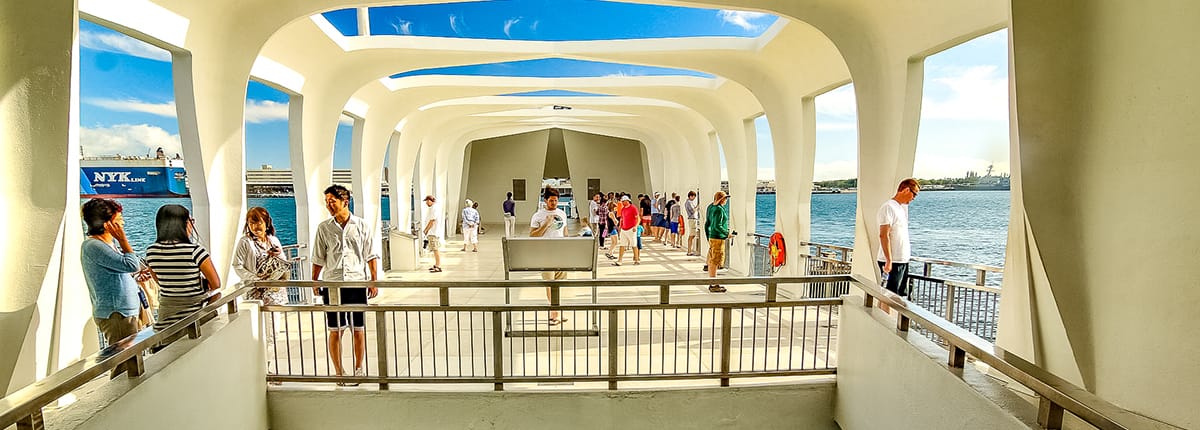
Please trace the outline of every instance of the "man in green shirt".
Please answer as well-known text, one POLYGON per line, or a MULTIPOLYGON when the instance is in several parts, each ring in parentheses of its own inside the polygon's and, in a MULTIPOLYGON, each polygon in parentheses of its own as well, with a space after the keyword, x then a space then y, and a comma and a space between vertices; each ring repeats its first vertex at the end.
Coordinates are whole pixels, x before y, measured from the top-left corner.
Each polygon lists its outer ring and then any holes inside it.
MULTIPOLYGON (((709 246, 707 263, 709 278, 715 278, 717 269, 725 261, 725 241, 729 235, 729 217, 728 210, 725 204, 728 197, 723 191, 717 191, 714 196, 713 202, 707 207, 705 221, 705 231, 709 241, 709 246)), ((725 292, 726 288, 713 283, 709 288, 710 292, 725 292)))

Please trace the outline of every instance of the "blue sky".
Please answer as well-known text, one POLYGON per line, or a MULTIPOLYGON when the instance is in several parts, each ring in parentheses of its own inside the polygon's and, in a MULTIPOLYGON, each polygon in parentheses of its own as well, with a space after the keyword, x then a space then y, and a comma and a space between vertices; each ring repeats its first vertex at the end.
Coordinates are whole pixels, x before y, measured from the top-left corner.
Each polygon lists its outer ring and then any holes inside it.
MULTIPOLYGON (((704 36, 757 37, 778 19, 774 16, 760 13, 626 3, 591 0, 494 0, 485 2, 467 2, 398 6, 375 7, 369 8, 369 30, 371 35, 404 35, 540 41, 594 40, 704 36)), ((322 14, 344 36, 359 36, 357 10, 343 9, 322 14)))
MULTIPOLYGON (((995 163, 997 172, 1008 172, 1007 75, 1007 32, 1003 30, 973 40, 928 58, 915 175, 924 178, 961 176, 968 170, 982 171, 990 163, 995 163)), ((170 154, 180 151, 169 54, 165 51, 90 22, 80 20, 81 141, 85 155, 146 154, 161 146, 170 154)), ((817 97, 817 145, 815 176, 817 180, 855 177, 857 155, 855 103, 852 84, 817 97)), ((289 168, 286 94, 257 82, 247 83, 246 120, 246 167, 255 168, 268 163, 277 168, 289 168)), ((615 73, 636 74, 680 74, 696 76, 697 72, 558 59, 550 59, 468 67, 441 73, 492 73, 522 76, 545 76, 548 63, 563 76, 603 76, 615 73)), ((759 145, 759 179, 774 178, 774 164, 769 127, 770 118, 762 117, 756 121, 759 145)), ((335 136, 334 168, 349 168, 350 127, 344 117, 335 136)), ((721 17, 720 11, 704 10, 705 14, 720 21, 705 21, 709 27, 738 26, 738 17, 721 17)), ((513 95, 581 96, 587 94, 550 89, 513 95)), ((595 30, 597 35, 619 35, 605 23, 595 30)), ((745 22, 752 27, 766 28, 757 15, 745 22)), ((524 6, 540 4, 542 0, 511 2, 524 6)), ((607 3, 581 0, 568 0, 582 4, 607 3)), ((502 16, 524 13, 519 7, 502 16)), ((418 12, 431 15, 433 9, 418 12)), ((671 16, 667 12, 657 19, 671 16)))

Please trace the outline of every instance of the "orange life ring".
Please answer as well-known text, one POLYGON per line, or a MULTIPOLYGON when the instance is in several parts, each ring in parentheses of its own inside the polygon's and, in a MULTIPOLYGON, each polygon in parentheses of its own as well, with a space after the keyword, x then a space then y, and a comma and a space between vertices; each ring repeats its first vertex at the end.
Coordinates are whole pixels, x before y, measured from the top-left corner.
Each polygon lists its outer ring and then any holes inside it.
POLYGON ((771 235, 769 242, 769 253, 771 257, 772 266, 776 269, 786 264, 786 246, 782 233, 776 232, 771 235))

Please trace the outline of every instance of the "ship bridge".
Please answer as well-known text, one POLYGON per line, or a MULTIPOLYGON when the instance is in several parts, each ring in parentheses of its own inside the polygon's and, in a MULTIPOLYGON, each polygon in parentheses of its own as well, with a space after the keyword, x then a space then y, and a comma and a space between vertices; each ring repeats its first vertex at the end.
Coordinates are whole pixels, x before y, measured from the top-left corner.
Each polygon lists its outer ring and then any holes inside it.
MULTIPOLYGON (((1189 276, 1197 256, 1195 145, 1200 84, 1194 79, 1197 2, 931 0, 916 2, 861 0, 638 0, 638 7, 706 8, 771 19, 761 32, 746 34, 661 32, 649 37, 539 39, 418 32, 404 13, 426 1, 270 0, 49 0, 5 3, 0 12, 0 110, 7 231, 0 260, 0 385, 11 395, 0 402, 0 412, 33 429, 42 423, 42 408, 123 360, 142 364, 141 353, 170 333, 149 334, 98 357, 79 257, 78 18, 99 23, 170 51, 177 118, 198 233, 226 277, 246 211, 245 104, 248 80, 265 83, 289 94, 289 142, 298 236, 303 242, 327 216, 320 191, 335 180, 331 158, 340 116, 353 118, 351 185, 360 214, 381 232, 379 194, 386 159, 393 194, 435 195, 441 203, 480 199, 484 220, 496 220, 503 193, 525 184, 518 212, 531 213, 542 178, 563 176, 608 192, 697 191, 705 200, 720 188, 722 159, 727 169, 734 231, 753 232, 757 159, 754 119, 769 115, 775 162, 776 228, 792 245, 808 242, 816 131, 814 97, 850 82, 854 83, 858 142, 855 241, 836 278, 812 279, 808 257, 793 251, 777 277, 787 284, 840 283, 847 288, 821 297, 779 296, 780 281, 739 277, 752 260, 751 246, 730 248, 730 282, 753 285, 724 305, 701 293, 679 301, 672 292, 704 283, 678 270, 688 263, 659 259, 656 270, 606 273, 604 279, 545 284, 556 288, 602 288, 597 308, 579 307, 589 339, 612 336, 576 357, 602 358, 644 343, 615 336, 645 335, 654 372, 615 367, 569 376, 559 373, 518 376, 494 360, 515 348, 500 336, 501 349, 454 356, 460 366, 481 359, 490 384, 612 382, 607 388, 638 389, 627 381, 817 375, 819 386, 773 385, 766 391, 723 388, 656 392, 625 416, 619 394, 580 398, 543 392, 411 397, 393 389, 381 397, 298 388, 344 381, 330 376, 298 376, 268 390, 258 337, 261 311, 320 316, 321 308, 268 309, 233 302, 245 292, 229 292, 220 317, 202 326, 199 315, 171 331, 192 336, 109 387, 122 401, 102 404, 80 428, 106 428, 119 416, 154 415, 141 425, 187 428, 305 428, 329 425, 309 404, 347 407, 356 425, 387 426, 380 420, 422 416, 428 426, 549 426, 520 418, 543 415, 560 424, 585 411, 591 422, 674 427, 979 428, 1058 427, 1064 414, 1103 428, 1198 428, 1200 342, 1190 335, 1200 294, 1189 276), (1002 27, 1009 29, 1009 108, 1012 202, 995 343, 972 337, 919 306, 906 306, 878 292, 874 253, 880 243, 874 212, 913 171, 926 57, 1002 27), (664 338, 665 310, 686 318, 694 310, 717 321, 694 327, 716 331, 695 345, 711 363, 666 379, 664 338), (726 366, 747 353, 750 362, 782 350, 782 320, 823 333, 813 347, 837 346, 835 363, 824 359, 794 368, 750 366, 744 376, 726 366), (642 307, 602 299, 643 297, 626 290, 647 283, 661 300, 642 307), (828 318, 827 322, 781 316, 778 302, 828 318), (617 316, 644 311, 657 326, 631 328, 617 316), (388 409, 410 398, 425 406, 457 401, 455 409, 388 409), (913 337, 910 322, 939 336, 945 349, 913 337), (666 413, 678 405, 705 405, 702 415, 666 413), (613 66, 603 75, 576 73, 580 64, 613 66), (868 306, 877 300, 901 307, 888 317, 868 306), (817 421, 778 411, 819 411, 817 421), (480 418, 469 422, 428 418, 432 410, 448 418, 480 418), (176 409, 164 399, 180 399, 192 412, 176 409), (356 410, 354 401, 387 400, 356 410), (737 329, 765 334, 734 338, 737 329)), ((373 308, 371 339, 395 359, 426 357, 380 335, 400 332, 423 315, 435 315, 441 324, 406 332, 449 337, 451 320, 460 322, 457 334, 494 336, 506 316, 582 305, 562 302, 517 309, 496 307, 488 290, 503 287, 495 260, 462 285, 396 270, 386 274, 392 288, 423 288, 481 300, 442 303, 476 308, 373 308)), ((411 198, 391 198, 393 226, 415 222, 411 198)), ((312 346, 320 325, 286 329, 300 338, 297 354, 312 346)), ((376 371, 374 384, 416 383, 421 376, 376 371)), ((545 8, 586 7, 600 2, 545 2, 545 8)), ((446 204, 448 230, 456 226, 454 204, 446 204)), ((455 32, 469 26, 450 16, 455 32)), ((637 21, 634 13, 611 21, 637 21)))

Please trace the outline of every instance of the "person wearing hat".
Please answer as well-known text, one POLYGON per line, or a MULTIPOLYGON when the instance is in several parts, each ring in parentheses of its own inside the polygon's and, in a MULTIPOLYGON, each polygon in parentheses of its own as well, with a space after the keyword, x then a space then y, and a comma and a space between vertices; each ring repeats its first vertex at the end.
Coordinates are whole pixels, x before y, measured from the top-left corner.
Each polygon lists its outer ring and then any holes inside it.
POLYGON ((626 248, 631 248, 633 251, 634 264, 640 264, 640 252, 637 246, 637 228, 640 224, 640 220, 638 208, 633 205, 629 196, 625 195, 621 200, 618 212, 620 215, 620 221, 617 245, 619 247, 617 261, 612 264, 615 266, 620 266, 626 248))
POLYGON ((472 252, 478 252, 478 233, 480 222, 480 213, 474 208, 475 204, 471 199, 466 199, 465 203, 465 207, 462 211, 462 228, 464 240, 462 251, 466 251, 469 244, 472 248, 472 252))
POLYGON ((423 232, 428 242, 428 248, 434 256, 434 265, 428 270, 432 273, 442 272, 440 253, 444 231, 440 205, 436 205, 436 198, 432 195, 427 195, 424 199, 426 207, 424 215, 425 225, 423 232))
MULTIPOLYGON (((725 241, 729 236, 729 217, 728 210, 725 204, 728 197, 723 191, 716 191, 712 202, 708 207, 706 212, 705 227, 706 234, 709 239, 709 248, 707 261, 709 278, 716 278, 716 270, 723 264, 725 256, 725 241)), ((711 284, 708 291, 716 293, 725 292, 726 288, 717 284, 711 284)))

